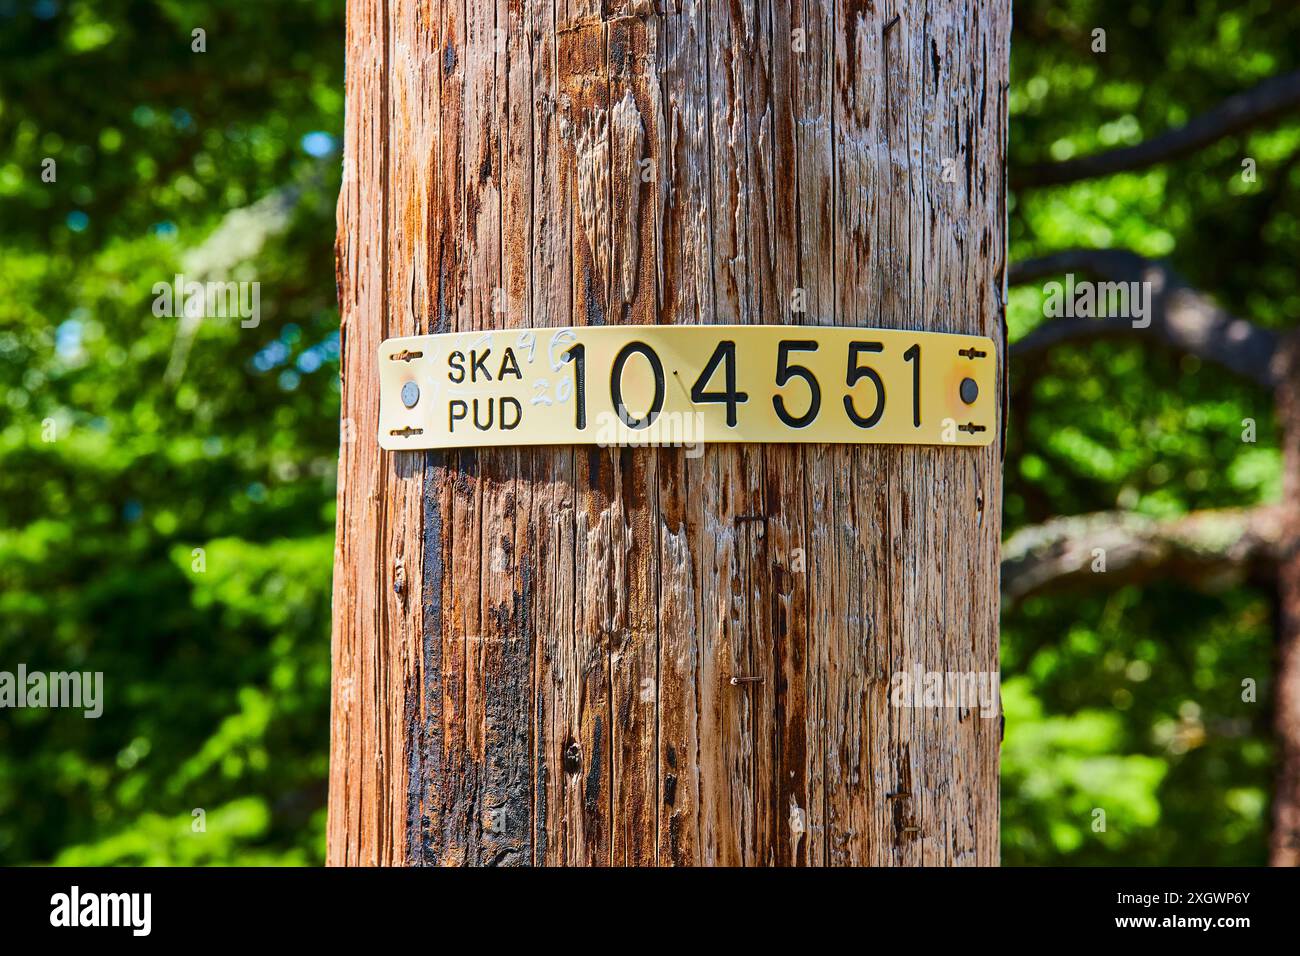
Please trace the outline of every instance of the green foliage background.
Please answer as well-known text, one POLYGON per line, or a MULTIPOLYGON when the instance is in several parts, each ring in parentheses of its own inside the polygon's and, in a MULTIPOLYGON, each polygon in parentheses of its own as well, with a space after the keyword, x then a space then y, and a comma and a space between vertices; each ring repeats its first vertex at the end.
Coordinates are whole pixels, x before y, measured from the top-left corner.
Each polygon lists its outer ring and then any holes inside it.
MULTIPOLYGON (((329 596, 338 430, 338 339, 331 250, 343 107, 342 0, 0 0, 0 668, 104 671, 107 706, 98 721, 55 709, 0 712, 0 863, 318 863, 322 860, 328 727, 329 596), (261 282, 261 324, 204 319, 189 335, 181 320, 153 315, 154 286, 178 273, 261 282), (206 30, 207 52, 191 52, 192 29, 206 30), (45 158, 57 161, 57 182, 41 182, 45 158), (194 809, 205 810, 206 832, 192 832, 194 809)), ((1272 639, 1270 596, 1240 586, 1201 596, 1171 584, 1028 602, 1007 612, 1003 640, 1005 714, 1003 852, 1005 863, 1264 863, 1271 764, 1268 726, 1272 639), (1242 678, 1260 681, 1260 703, 1241 702, 1242 678), (1106 832, 1093 832, 1094 809, 1106 810, 1106 832)), ((1065 348, 1030 367, 1017 367, 1007 460, 1007 531, 1056 515, 1125 507, 1156 515, 1276 499, 1281 471, 1269 397, 1215 369, 1143 346, 1111 343, 1065 348), (1258 444, 1240 442, 1244 417, 1260 421, 1258 444)), ((1300 11, 1270 3, 1035 1, 1016 4, 1011 99, 1012 163, 1076 155, 1141 140, 1295 64, 1300 11), (1094 28, 1106 29, 1107 52, 1091 51, 1094 28)), ((1293 122, 1226 140, 1192 158, 1149 171, 1013 196, 1012 259, 1077 245, 1124 246, 1171 261, 1194 283, 1260 323, 1281 328, 1300 304, 1293 262, 1300 210, 1293 193, 1300 127, 1293 122), (1241 159, 1257 160, 1258 182, 1242 182, 1241 159)), ((1041 292, 1015 289, 1007 318, 1014 338, 1041 320, 1041 292)))

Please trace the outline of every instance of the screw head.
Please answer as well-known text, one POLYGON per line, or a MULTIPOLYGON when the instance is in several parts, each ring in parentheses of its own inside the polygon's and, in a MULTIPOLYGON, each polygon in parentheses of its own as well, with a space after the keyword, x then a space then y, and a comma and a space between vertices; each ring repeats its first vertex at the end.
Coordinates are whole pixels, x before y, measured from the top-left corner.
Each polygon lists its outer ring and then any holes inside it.
POLYGON ((979 387, 975 380, 971 378, 964 378, 960 384, 959 392, 961 400, 966 404, 972 404, 977 400, 979 393, 979 387))
POLYGON ((406 408, 413 408, 418 402, 420 395, 419 387, 415 381, 408 381, 401 387, 401 399, 406 408))

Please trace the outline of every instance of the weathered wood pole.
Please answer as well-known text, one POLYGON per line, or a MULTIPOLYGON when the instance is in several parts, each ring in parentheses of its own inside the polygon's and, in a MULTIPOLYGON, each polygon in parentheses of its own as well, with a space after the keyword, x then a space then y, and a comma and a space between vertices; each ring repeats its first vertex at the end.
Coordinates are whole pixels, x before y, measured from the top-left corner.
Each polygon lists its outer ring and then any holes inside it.
POLYGON ((425 0, 350 0, 347 16, 347 125, 337 253, 342 323, 342 444, 335 574, 329 859, 332 864, 996 864, 1000 721, 967 709, 891 707, 891 676, 904 671, 997 672, 1001 440, 987 448, 789 445, 709 446, 699 458, 684 449, 550 448, 391 454, 377 449, 377 344, 387 336, 487 328, 630 323, 805 323, 1002 334, 1009 0, 722 2, 715 0, 425 0))
POLYGON ((1288 546, 1283 547, 1278 569, 1277 674, 1273 696, 1277 749, 1277 770, 1273 804, 1273 825, 1270 837, 1270 866, 1300 867, 1300 332, 1292 332, 1281 346, 1280 375, 1277 391, 1277 419, 1282 432, 1283 468, 1283 518, 1288 546))

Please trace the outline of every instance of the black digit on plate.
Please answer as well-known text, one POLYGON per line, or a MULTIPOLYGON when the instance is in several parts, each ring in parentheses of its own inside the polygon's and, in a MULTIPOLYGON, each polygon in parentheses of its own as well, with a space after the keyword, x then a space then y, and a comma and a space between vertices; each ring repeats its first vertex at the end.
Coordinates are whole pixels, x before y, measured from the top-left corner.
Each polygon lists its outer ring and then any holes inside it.
POLYGON ((662 363, 656 352, 647 344, 638 341, 629 343, 620 350, 613 363, 610 387, 611 399, 620 418, 627 427, 637 430, 646 429, 656 420, 662 409, 665 397, 665 381, 662 363), (641 354, 649 361, 654 378, 655 390, 651 406, 645 418, 637 419, 630 416, 623 402, 621 383, 625 364, 633 354, 641 354))
POLYGON ((586 429, 585 362, 585 345, 579 343, 572 346, 563 353, 566 362, 570 361, 575 364, 575 425, 578 430, 586 429))
POLYGON ((904 354, 904 360, 913 363, 913 419, 914 427, 920 427, 921 421, 920 396, 920 364, 921 354, 920 343, 915 343, 904 354))
POLYGON ((845 395, 843 400, 846 413, 852 422, 862 428, 871 428, 879 422, 884 412, 886 395, 884 383, 875 369, 859 364, 859 356, 861 352, 878 353, 883 352, 883 344, 878 342, 866 342, 854 341, 849 346, 846 384, 850 389, 862 378, 867 378, 875 385, 877 396, 875 407, 871 414, 865 417, 859 414, 854 404, 852 394, 845 395))
POLYGON ((772 400, 776 413, 782 422, 791 428, 803 428, 810 424, 816 417, 820 410, 821 394, 819 385, 815 377, 807 367, 788 363, 789 352, 814 352, 818 350, 818 343, 810 340, 782 340, 778 346, 778 357, 775 383, 778 388, 784 386, 790 379, 795 377, 803 379, 809 388, 811 401, 808 409, 804 415, 798 417, 790 415, 781 396, 774 396, 772 400))
POLYGON ((729 427, 737 427, 737 404, 748 402, 748 393, 736 391, 736 346, 734 341, 727 340, 719 343, 715 351, 691 389, 690 396, 694 403, 725 403, 727 407, 726 422, 729 427), (715 373, 720 363, 725 363, 725 391, 718 392, 705 391, 705 386, 715 373))

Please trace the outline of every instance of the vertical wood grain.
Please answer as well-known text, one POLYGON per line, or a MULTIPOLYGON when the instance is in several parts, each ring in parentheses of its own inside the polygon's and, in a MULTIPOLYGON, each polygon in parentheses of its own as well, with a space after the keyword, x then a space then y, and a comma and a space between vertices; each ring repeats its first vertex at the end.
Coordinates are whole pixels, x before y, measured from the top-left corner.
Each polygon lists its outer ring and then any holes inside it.
MULTIPOLYGON (((1272 812, 1273 826, 1270 836, 1270 866, 1300 867, 1300 554, 1293 549, 1280 563, 1278 571, 1277 622, 1277 675, 1274 692, 1274 721, 1279 757, 1272 812)), ((1279 383, 1276 390, 1277 416, 1283 432, 1283 501, 1290 505, 1283 517, 1291 540, 1300 532, 1300 333, 1292 333, 1282 346, 1279 383)))
POLYGON ((335 577, 329 859, 332 864, 589 865, 995 864, 999 722, 970 711, 892 707, 890 676, 909 669, 996 672, 1001 448, 764 445, 650 449, 548 448, 390 454, 376 449, 376 346, 385 337, 410 333, 601 324, 829 324, 981 333, 1003 344, 1005 98, 1010 11, 1007 2, 824 0, 746 4, 685 0, 349 0, 347 118, 337 254, 342 324, 343 432, 335 577))

